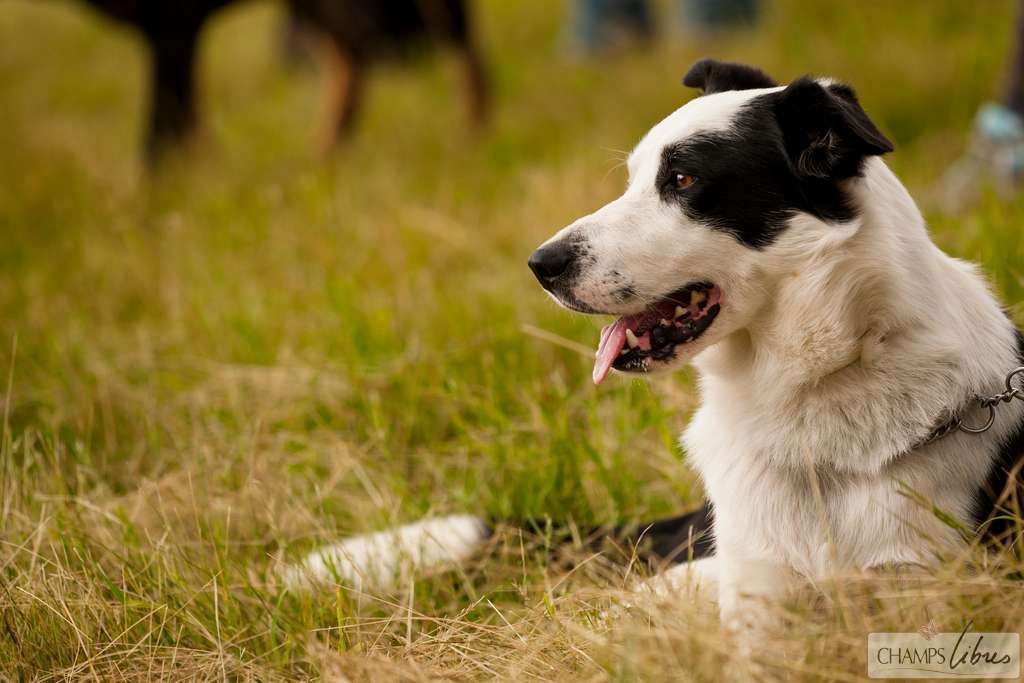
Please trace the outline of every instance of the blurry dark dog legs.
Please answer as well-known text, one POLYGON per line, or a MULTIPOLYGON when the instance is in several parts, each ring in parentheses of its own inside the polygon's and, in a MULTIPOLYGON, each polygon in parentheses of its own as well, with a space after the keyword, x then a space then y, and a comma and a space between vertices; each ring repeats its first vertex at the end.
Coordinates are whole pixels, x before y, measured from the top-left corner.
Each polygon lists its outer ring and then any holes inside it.
POLYGON ((280 28, 280 47, 283 61, 290 67, 309 67, 313 65, 317 44, 317 27, 309 21, 306 17, 296 10, 294 4, 288 4, 287 9, 287 15, 280 28))
POLYGON ((473 44, 457 45, 457 53, 464 82, 466 106, 470 122, 476 127, 482 127, 486 122, 490 109, 490 90, 486 72, 481 56, 473 44))
POLYGON ((329 72, 327 128, 324 144, 326 151, 335 148, 337 144, 351 135, 363 95, 365 63, 353 55, 351 51, 329 36, 326 40, 329 72))
POLYGON ((145 144, 147 159, 150 163, 155 163, 165 151, 181 142, 194 131, 197 118, 196 114, 194 73, 197 42, 200 25, 179 30, 169 34, 147 36, 150 51, 151 65, 149 127, 145 144))

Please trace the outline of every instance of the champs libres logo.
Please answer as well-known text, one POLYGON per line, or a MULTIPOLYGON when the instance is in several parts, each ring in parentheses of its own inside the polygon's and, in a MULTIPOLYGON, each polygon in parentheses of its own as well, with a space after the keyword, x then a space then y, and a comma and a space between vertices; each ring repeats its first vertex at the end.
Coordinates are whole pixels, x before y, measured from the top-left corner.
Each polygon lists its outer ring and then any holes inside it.
POLYGON ((935 633, 924 630, 918 633, 871 633, 868 637, 867 660, 869 678, 931 678, 992 679, 1020 677, 1020 633, 981 633, 972 631, 973 622, 968 621, 960 632, 935 633))

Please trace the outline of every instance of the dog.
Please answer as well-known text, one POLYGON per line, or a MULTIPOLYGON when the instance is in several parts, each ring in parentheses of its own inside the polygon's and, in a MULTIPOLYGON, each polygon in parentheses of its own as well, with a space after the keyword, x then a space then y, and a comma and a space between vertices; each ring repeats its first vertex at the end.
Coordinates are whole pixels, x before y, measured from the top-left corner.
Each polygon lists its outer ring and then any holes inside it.
MULTIPOLYGON (((467 0, 377 0, 371 3, 354 0, 287 0, 290 15, 323 36, 331 74, 326 145, 329 149, 352 133, 364 89, 366 71, 372 62, 390 56, 408 56, 420 45, 431 44, 449 46, 459 58, 466 86, 466 97, 470 120, 477 128, 485 123, 489 107, 489 87, 484 63, 473 37, 467 0)), ((107 16, 138 29, 147 43, 151 64, 149 120, 145 141, 146 160, 156 163, 168 149, 178 146, 193 133, 197 125, 195 66, 199 35, 209 18, 235 0, 85 0, 107 16)))
MULTIPOLYGON (((852 571, 934 567, 943 556, 959 552, 979 534, 992 542, 1021 532, 1009 517, 1021 491, 1019 468, 1024 450, 1024 399, 1024 392, 1007 391, 1024 383, 1024 340, 974 266, 943 254, 933 243, 914 200, 881 158, 894 147, 867 115, 850 85, 806 76, 782 86, 755 67, 704 59, 688 70, 683 83, 704 92, 651 128, 628 157, 629 184, 621 197, 557 232, 529 257, 529 266, 546 292, 561 306, 584 314, 618 316, 601 333, 592 377, 599 385, 612 371, 631 378, 693 365, 699 376, 700 405, 681 438, 689 462, 699 474, 708 496, 704 509, 662 525, 661 539, 691 544, 677 565, 644 587, 672 591, 693 575, 714 594, 725 623, 743 623, 759 600, 780 598, 798 584, 852 571)), ((474 517, 450 517, 354 540, 323 549, 292 570, 290 580, 393 576, 403 555, 419 565, 465 560, 486 537, 489 525, 474 517), (378 558, 368 574, 366 556, 378 558)))

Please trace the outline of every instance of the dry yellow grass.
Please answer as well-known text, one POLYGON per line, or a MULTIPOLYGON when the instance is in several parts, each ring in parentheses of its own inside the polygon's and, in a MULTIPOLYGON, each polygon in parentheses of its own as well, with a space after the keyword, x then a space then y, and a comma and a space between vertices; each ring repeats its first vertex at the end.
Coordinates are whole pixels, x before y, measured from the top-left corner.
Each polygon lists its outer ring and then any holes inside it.
MULTIPOLYGON (((599 523, 664 516, 695 504, 701 494, 674 441, 694 403, 690 376, 591 388, 587 358, 599 323, 557 311, 532 282, 525 257, 552 230, 614 197, 624 181, 620 152, 690 94, 676 84, 686 67, 703 53, 753 62, 784 79, 810 71, 849 79, 898 148, 890 163, 919 192, 958 154, 976 104, 997 93, 1014 3, 773 1, 760 30, 703 42, 667 34, 654 48, 602 62, 574 63, 559 52, 562 8, 551 3, 480 2, 480 25, 497 83, 497 119, 480 139, 464 134, 455 82, 436 64, 384 68, 376 75, 358 139, 330 161, 314 154, 320 74, 287 74, 273 52, 277 5, 247 3, 217 19, 203 55, 205 136, 197 150, 148 182, 138 165, 143 72, 140 42, 69 3, 7 0, 0 8, 0 364, 4 382, 0 452, 0 676, 16 680, 161 679, 344 680, 718 680, 736 661, 713 616, 687 601, 640 602, 607 616, 633 575, 616 563, 575 550, 565 562, 550 562, 543 538, 503 528, 489 553, 469 568, 417 579, 391 595, 291 594, 274 579, 274 568, 319 543, 433 513, 460 512, 599 523)), ((866 631, 956 630, 969 617, 980 630, 1022 630, 1021 558, 973 554, 912 585, 852 577, 778 607, 787 624, 755 674, 762 679, 861 680, 866 631)), ((963 218, 930 215, 936 239, 946 250, 981 262, 1020 322, 1024 309, 1024 203, 985 201, 963 218)))

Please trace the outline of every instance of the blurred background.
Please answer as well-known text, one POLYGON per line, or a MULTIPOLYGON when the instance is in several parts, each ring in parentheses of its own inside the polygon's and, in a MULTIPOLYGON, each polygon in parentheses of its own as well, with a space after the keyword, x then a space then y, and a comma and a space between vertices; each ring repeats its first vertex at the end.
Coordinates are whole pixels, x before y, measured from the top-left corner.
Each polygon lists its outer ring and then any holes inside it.
MULTIPOLYGON (((604 523, 681 512, 702 495, 675 442, 695 399, 690 375, 590 386, 590 366, 601 321, 569 315, 548 302, 524 264, 532 249, 555 230, 617 196, 625 183, 624 156, 650 126, 694 96, 679 79, 703 55, 755 64, 783 83, 809 72, 851 82, 875 123, 897 146, 887 160, 923 204, 940 247, 981 264, 1019 324, 1024 320, 1024 204, 1015 193, 1021 134, 1002 109, 976 120, 979 107, 1004 101, 1015 42, 1015 1, 905 0, 620 3, 481 0, 469 3, 377 3, 233 2, 210 13, 202 2, 161 3, 6 0, 0 6, 0 367, 3 425, 0 530, 3 583, 0 669, 27 675, 142 675, 173 660, 199 677, 406 674, 473 676, 564 665, 579 673, 608 673, 610 664, 561 652, 546 660, 457 652, 436 643, 437 622, 402 622, 397 606, 329 595, 322 601, 288 595, 273 579, 273 567, 321 542, 438 511, 604 523)), ((417 582, 411 598, 421 614, 455 613, 468 623, 505 627, 481 600, 515 611, 553 594, 543 553, 498 558, 458 576, 417 582)))

